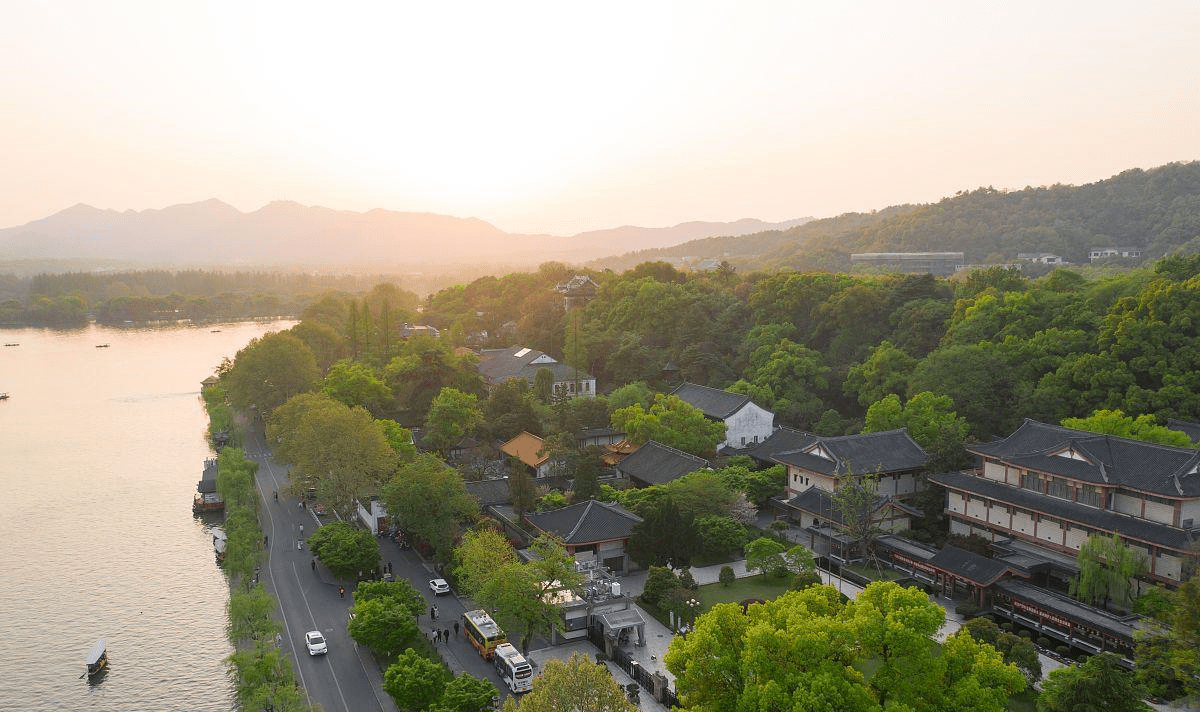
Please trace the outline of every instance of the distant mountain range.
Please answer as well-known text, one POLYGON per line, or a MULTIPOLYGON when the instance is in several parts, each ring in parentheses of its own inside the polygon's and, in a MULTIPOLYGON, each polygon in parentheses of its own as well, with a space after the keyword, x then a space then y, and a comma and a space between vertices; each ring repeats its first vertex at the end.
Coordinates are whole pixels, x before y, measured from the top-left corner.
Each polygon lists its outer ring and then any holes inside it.
POLYGON ((850 254, 873 252, 962 252, 967 264, 1014 263, 1019 253, 1050 253, 1076 264, 1089 263, 1089 250, 1098 247, 1134 247, 1142 251, 1141 263, 1174 253, 1200 253, 1200 162, 1174 163, 1147 170, 1131 169, 1105 180, 1080 186, 1058 185, 1007 191, 985 188, 960 193, 932 204, 895 206, 880 210, 809 221, 793 228, 735 237, 716 236, 672 246, 595 260, 589 266, 623 271, 645 261, 664 261, 683 266, 702 267, 724 260, 740 270, 815 269, 842 272, 851 270, 850 254))
MULTIPOLYGON (((87 268, 204 267, 227 270, 269 268, 402 274, 448 267, 471 276, 526 269, 551 260, 619 271, 653 259, 701 269, 726 260, 739 270, 814 269, 849 272, 852 252, 963 251, 966 263, 1013 263, 1019 253, 1052 253, 1074 263, 1086 263, 1092 247, 1137 247, 1146 261, 1176 252, 1200 252, 1200 161, 1144 169, 1132 169, 1105 180, 1081 186, 1058 185, 1010 191, 982 188, 924 205, 905 205, 817 220, 804 218, 774 224, 750 219, 733 222, 689 222, 667 228, 622 227, 564 236, 511 234, 479 219, 377 209, 361 213, 277 201, 247 214, 216 200, 152 210, 118 212, 79 205, 29 224, 0 230, 0 262, 53 260, 73 271, 87 268)), ((69 271, 39 266, 43 271, 69 271)))
POLYGON ((667 247, 691 240, 719 235, 734 236, 795 227, 808 219, 772 223, 749 219, 729 223, 690 222, 667 228, 623 227, 568 236, 510 234, 480 219, 377 209, 361 213, 280 201, 246 214, 216 199, 155 210, 125 211, 104 210, 81 204, 21 226, 0 229, 0 260, 26 260, 119 261, 157 266, 198 266, 246 269, 260 267, 324 269, 334 268, 408 271, 433 266, 488 263, 530 267, 550 260, 577 263, 638 249, 667 247))

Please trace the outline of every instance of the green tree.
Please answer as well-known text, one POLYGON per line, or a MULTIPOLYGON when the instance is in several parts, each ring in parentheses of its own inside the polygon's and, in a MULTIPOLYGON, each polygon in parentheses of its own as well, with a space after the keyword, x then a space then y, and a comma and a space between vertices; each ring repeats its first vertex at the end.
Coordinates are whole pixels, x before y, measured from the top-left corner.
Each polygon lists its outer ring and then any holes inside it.
POLYGON ((415 618, 424 611, 424 599, 414 587, 406 580, 394 581, 365 581, 359 582, 353 594, 355 604, 378 600, 383 602, 390 607, 398 607, 406 611, 415 618))
POLYGON ((918 361, 886 340, 874 349, 868 359, 862 363, 850 368, 843 386, 846 395, 855 398, 862 406, 867 406, 891 394, 900 395, 906 391, 909 377, 918 361))
POLYGON ((460 588, 465 595, 473 598, 487 581, 493 577, 497 571, 518 561, 516 553, 505 537, 498 531, 489 527, 481 527, 464 533, 460 542, 455 551, 455 559, 458 563, 455 573, 460 588))
POLYGON ((1097 410, 1088 418, 1066 418, 1061 422, 1064 427, 1098 433, 1106 434, 1181 448, 1192 448, 1191 439, 1184 433, 1157 424, 1153 416, 1144 414, 1135 418, 1126 415, 1119 410, 1097 410))
POLYGON ((661 499, 656 505, 642 513, 643 521, 633 527, 628 543, 628 554, 644 566, 669 566, 673 568, 687 568, 695 552, 697 541, 691 520, 685 519, 676 503, 668 496, 661 499))
POLYGON ((442 340, 420 335, 411 338, 403 344, 398 353, 384 369, 384 378, 393 388, 404 414, 403 422, 422 422, 427 416, 431 403, 443 388, 452 388, 462 392, 479 395, 486 392, 482 377, 477 368, 478 359, 472 355, 454 355, 448 340, 442 340))
POLYGON ((398 459, 396 452, 387 441, 382 430, 367 411, 360 407, 351 408, 326 396, 317 394, 302 394, 289 400, 273 413, 267 424, 267 437, 276 443, 275 454, 277 459, 292 466, 292 481, 302 486, 315 488, 320 499, 344 515, 349 513, 355 499, 366 492, 376 490, 393 470, 398 459))
POLYGON ((1042 691, 1037 702, 1037 712, 1087 712, 1093 710, 1105 710, 1109 712, 1149 712, 1152 708, 1143 701, 1145 691, 1132 673, 1121 668, 1117 656, 1110 653, 1103 653, 1088 658, 1082 665, 1067 666, 1050 671, 1042 685, 1042 691))
POLYGON ((320 377, 315 356, 312 351, 303 341, 286 332, 273 332, 253 340, 237 353, 232 367, 223 379, 233 406, 242 409, 253 407, 264 417, 293 396, 312 390, 320 377))
POLYGON ((935 473, 964 468, 968 463, 968 457, 963 446, 970 428, 966 420, 954 412, 952 399, 947 396, 939 396, 927 391, 913 395, 902 407, 899 396, 892 394, 871 405, 867 412, 863 433, 880 432, 902 428, 906 428, 910 437, 931 456, 926 466, 935 473))
POLYGON ((694 526, 699 542, 699 552, 712 559, 724 558, 744 544, 746 540, 746 527, 728 516, 720 515, 707 515, 695 518, 694 526))
POLYGON ((498 692, 495 686, 490 681, 482 680, 464 672, 457 676, 447 684, 440 699, 429 708, 430 712, 480 712, 491 708, 492 699, 498 692))
POLYGON ((347 359, 343 359, 333 364, 322 381, 320 389, 322 393, 350 407, 361 406, 376 416, 380 416, 391 403, 393 396, 390 388, 382 381, 371 367, 365 364, 347 359))
POLYGON ((378 655, 387 658, 397 655, 406 648, 416 643, 421 633, 414 614, 403 605, 384 599, 371 599, 356 602, 352 610, 354 617, 349 621, 347 631, 357 643, 365 645, 378 655))
POLYGON ((431 660, 409 648, 397 656, 396 660, 384 673, 384 689, 393 699, 398 707, 409 712, 419 712, 427 709, 440 698, 451 677, 442 664, 431 660))
POLYGON ((783 543, 771 538, 761 537, 748 543, 745 547, 747 569, 760 571, 764 575, 780 577, 786 575, 788 568, 783 556, 787 549, 783 543))
POLYGON ((537 556, 528 562, 518 562, 507 541, 502 542, 494 535, 478 531, 455 551, 460 562, 459 571, 465 575, 465 583, 479 606, 495 611, 499 622, 509 631, 520 631, 520 647, 525 651, 535 633, 548 633, 560 618, 561 611, 555 598, 558 592, 574 590, 582 584, 583 576, 576 570, 574 558, 557 541, 543 534, 529 546, 537 556), (502 553, 486 550, 488 546, 500 548, 502 553))
POLYGON ((416 450, 412 431, 402 426, 396 421, 388 419, 378 419, 374 422, 383 435, 388 444, 397 453, 400 462, 410 461, 416 454, 416 450))
POLYGON ((717 446, 725 437, 725 426, 723 422, 709 421, 700 410, 676 397, 660 394, 655 396, 653 405, 647 411, 638 403, 615 411, 611 415, 612 428, 627 433, 629 441, 640 445, 651 440, 697 455, 715 452, 717 446))
POLYGON ((1080 573, 1071 582, 1070 590, 1072 595, 1087 603, 1107 606, 1110 602, 1127 609, 1132 604, 1135 578, 1147 570, 1145 557, 1120 539, 1119 535, 1114 533, 1111 537, 1091 534, 1081 545, 1076 558, 1080 573))
POLYGON ((280 623, 269 616, 275 607, 275 600, 265 591, 262 584, 252 586, 248 591, 236 591, 231 592, 227 608, 229 622, 228 633, 231 642, 236 645, 246 641, 271 639, 280 629, 280 623))
POLYGON ((376 571, 380 556, 379 542, 368 530, 358 529, 343 521, 337 521, 320 527, 309 539, 309 548, 336 575, 341 578, 359 577, 363 573, 376 571))
POLYGON ((444 452, 457 443, 462 437, 475 431, 484 421, 483 413, 478 404, 477 396, 451 388, 443 388, 431 403, 425 424, 426 428, 425 441, 436 449, 444 452))
POLYGON ((448 561, 460 524, 475 517, 478 512, 478 500, 467 492, 462 477, 431 454, 421 454, 410 463, 400 467, 390 482, 383 487, 382 496, 386 508, 401 526, 434 549, 439 559, 448 561))
MULTIPOLYGON (((577 653, 565 662, 554 659, 547 661, 532 690, 520 700, 520 712, 636 712, 637 707, 627 700, 624 692, 606 668, 577 653)), ((504 712, 517 712, 517 702, 510 696, 503 706, 504 712)))
POLYGON ((726 710, 749 709, 910 710, 969 710, 1003 712, 1008 696, 1024 688, 1024 679, 1014 666, 1004 664, 996 651, 965 636, 948 641, 939 652, 932 642, 946 612, 917 588, 904 589, 893 583, 876 582, 868 585, 857 599, 845 602, 834 587, 819 585, 785 593, 774 600, 742 609, 738 604, 718 604, 697 618, 694 631, 673 641, 664 662, 676 678, 677 688, 686 709, 726 710), (869 678, 860 671, 865 664, 875 670, 869 678))

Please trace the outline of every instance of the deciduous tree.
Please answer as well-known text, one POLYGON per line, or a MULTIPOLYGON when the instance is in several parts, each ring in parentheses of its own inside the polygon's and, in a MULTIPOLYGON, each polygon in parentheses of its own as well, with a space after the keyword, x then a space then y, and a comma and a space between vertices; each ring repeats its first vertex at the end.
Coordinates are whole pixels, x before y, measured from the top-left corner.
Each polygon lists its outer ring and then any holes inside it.
POLYGON ((378 541, 369 531, 353 527, 345 522, 337 521, 321 527, 309 538, 309 547, 314 554, 339 577, 344 578, 358 577, 359 573, 374 572, 379 562, 380 550, 378 541))
POLYGON ((1084 712, 1092 710, 1104 710, 1108 712, 1148 712, 1152 709, 1143 700, 1145 692, 1133 674, 1120 667, 1117 656, 1110 653, 1102 653, 1089 658, 1081 665, 1074 665, 1058 668, 1050 672, 1042 683, 1042 690, 1037 702, 1038 712, 1084 712))
POLYGON ((400 467, 390 482, 383 487, 382 498, 387 509, 402 527, 433 547, 441 561, 448 560, 459 525, 478 514, 478 501, 467 492, 462 477, 432 455, 424 454, 416 457, 412 462, 400 467))

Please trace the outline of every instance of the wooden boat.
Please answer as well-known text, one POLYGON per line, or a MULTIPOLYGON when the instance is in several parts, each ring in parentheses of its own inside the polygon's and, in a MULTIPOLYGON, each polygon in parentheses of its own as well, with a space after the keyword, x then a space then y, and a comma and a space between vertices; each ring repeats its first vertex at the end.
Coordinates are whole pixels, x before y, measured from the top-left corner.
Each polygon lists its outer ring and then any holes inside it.
POLYGON ((96 348, 106 348, 110 347, 110 344, 106 343, 103 344, 98 344, 97 343, 96 348))
POLYGON ((9 394, 6 392, 0 392, 0 400, 6 400, 9 398, 9 394))
POLYGON ((107 668, 108 660, 106 650, 106 639, 100 638, 88 654, 86 659, 87 675, 92 677, 102 672, 107 668))

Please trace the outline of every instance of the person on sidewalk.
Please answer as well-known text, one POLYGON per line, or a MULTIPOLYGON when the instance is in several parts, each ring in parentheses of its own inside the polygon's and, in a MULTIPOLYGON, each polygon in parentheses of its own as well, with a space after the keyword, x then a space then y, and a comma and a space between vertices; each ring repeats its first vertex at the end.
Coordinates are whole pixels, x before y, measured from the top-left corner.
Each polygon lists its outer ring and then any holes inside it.
POLYGON ((456 637, 457 637, 459 633, 459 622, 457 620, 453 623, 454 633, 456 637))
POLYGON ((339 597, 344 598, 345 589, 344 586, 339 586, 339 597))
POLYGON ((315 572, 316 567, 315 558, 311 560, 311 567, 314 572, 315 572))

